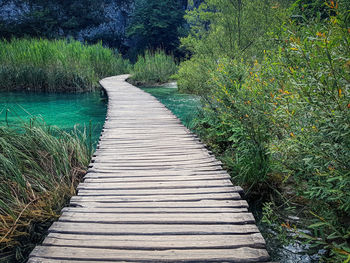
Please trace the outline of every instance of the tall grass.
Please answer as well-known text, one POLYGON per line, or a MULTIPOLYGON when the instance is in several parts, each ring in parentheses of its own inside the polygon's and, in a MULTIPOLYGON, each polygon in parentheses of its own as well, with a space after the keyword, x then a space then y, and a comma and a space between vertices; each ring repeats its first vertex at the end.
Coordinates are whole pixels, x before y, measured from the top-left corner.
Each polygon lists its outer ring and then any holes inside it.
POLYGON ((32 121, 29 125, 25 125, 19 129, 8 127, 0 127, 0 258, 7 258, 8 262, 18 262, 23 260, 21 253, 25 254, 31 251, 35 242, 39 242, 42 235, 36 234, 35 226, 39 223, 51 221, 57 218, 60 210, 64 205, 68 198, 75 194, 75 188, 79 180, 84 173, 89 161, 90 157, 85 134, 75 131, 71 133, 67 133, 38 122, 32 121))
POLYGON ((75 92, 90 91, 97 87, 98 80, 108 76, 126 73, 129 71, 130 65, 128 61, 124 60, 119 54, 115 55, 113 51, 104 47, 100 44, 89 46, 73 40, 55 40, 53 41, 41 39, 13 39, 10 41, 0 41, 0 90, 27 90, 57 92, 75 92))
POLYGON ((144 55, 140 55, 137 61, 134 66, 132 73, 133 76, 130 79, 130 81, 136 84, 141 85, 146 85, 164 83, 168 82, 171 78, 177 71, 177 66, 172 56, 168 55, 162 50, 158 50, 154 52, 147 50, 144 55))

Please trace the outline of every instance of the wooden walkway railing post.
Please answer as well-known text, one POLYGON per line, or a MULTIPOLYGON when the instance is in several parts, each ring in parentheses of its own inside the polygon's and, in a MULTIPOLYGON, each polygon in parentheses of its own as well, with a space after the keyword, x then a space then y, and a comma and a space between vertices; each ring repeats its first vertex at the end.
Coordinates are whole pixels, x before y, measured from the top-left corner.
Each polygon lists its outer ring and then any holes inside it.
POLYGON ((101 84, 108 93, 109 101, 107 118, 99 144, 85 179, 78 187, 78 195, 71 199, 70 206, 63 209, 61 217, 49 228, 49 234, 41 246, 36 246, 28 261, 32 263, 45 262, 153 262, 266 262, 270 258, 265 248, 265 242, 255 224, 254 218, 248 210, 247 202, 241 199, 242 188, 232 185, 229 175, 221 168, 221 164, 212 156, 198 139, 186 129, 174 115, 153 97, 126 82, 127 75, 102 79, 101 84))

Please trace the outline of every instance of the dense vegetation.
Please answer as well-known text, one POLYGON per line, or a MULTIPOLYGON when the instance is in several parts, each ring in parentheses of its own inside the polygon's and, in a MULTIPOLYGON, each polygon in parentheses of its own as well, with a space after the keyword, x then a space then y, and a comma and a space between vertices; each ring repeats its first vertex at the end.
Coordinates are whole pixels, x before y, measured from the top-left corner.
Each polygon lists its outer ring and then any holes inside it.
POLYGON ((105 48, 100 44, 89 46, 73 40, 56 40, 52 41, 41 39, 13 39, 10 41, 0 41, 0 90, 20 90, 66 92, 77 92, 94 90, 98 85, 98 80, 107 76, 116 75, 129 72, 130 67, 128 61, 124 60, 119 54, 115 54, 112 50, 105 48))
POLYGON ((0 0, 0 37, 5 39, 29 37, 53 39, 71 37, 90 44, 95 44, 101 41, 104 45, 117 50, 121 53, 134 61, 139 53, 147 49, 153 49, 162 48, 179 57, 182 53, 178 51, 179 42, 178 37, 184 34, 184 21, 183 16, 187 6, 187 0, 165 0, 161 1, 151 0, 73 0, 0 0))
POLYGON ((184 21, 184 11, 183 4, 186 8, 186 4, 181 1, 165 0, 161 1, 155 0, 150 0, 146 1, 142 0, 135 0, 135 8, 127 34, 130 37, 134 40, 135 44, 132 49, 135 51, 130 53, 136 54, 147 49, 154 49, 161 48, 168 52, 178 51, 177 54, 180 55, 178 50, 179 44, 179 36, 183 35, 184 31, 183 29, 184 21))
POLYGON ((79 181, 84 174, 91 156, 85 134, 77 131, 67 133, 46 125, 37 121, 31 121, 30 124, 26 124, 19 128, 0 127, 0 230, 0 255, 4 262, 24 262, 24 258, 42 238, 46 227, 54 220, 58 218, 61 209, 70 197, 75 194, 75 189, 79 181), (47 226, 43 225, 46 221, 47 226))
POLYGON ((162 50, 158 50, 154 52, 150 51, 146 51, 144 55, 139 55, 137 61, 134 66, 132 72, 132 76, 130 79, 131 82, 137 85, 148 85, 164 83, 168 82, 171 78, 177 71, 177 67, 172 56, 168 55, 162 50))
POLYGON ((286 231, 292 237, 294 232, 310 243, 327 249, 326 260, 333 262, 349 262, 350 256, 350 95, 350 18, 348 1, 298 1, 290 5, 288 1, 265 1, 239 0, 229 1, 207 0, 198 7, 187 13, 186 18, 191 27, 190 35, 182 40, 182 44, 192 52, 192 58, 182 63, 178 75, 179 88, 183 91, 201 94, 206 104, 196 130, 223 161, 231 173, 235 181, 245 186, 249 193, 266 193, 264 220, 278 229, 286 231), (287 217, 295 213, 305 221, 293 221, 287 217), (309 227, 310 232, 305 233, 297 230, 300 225, 309 227))

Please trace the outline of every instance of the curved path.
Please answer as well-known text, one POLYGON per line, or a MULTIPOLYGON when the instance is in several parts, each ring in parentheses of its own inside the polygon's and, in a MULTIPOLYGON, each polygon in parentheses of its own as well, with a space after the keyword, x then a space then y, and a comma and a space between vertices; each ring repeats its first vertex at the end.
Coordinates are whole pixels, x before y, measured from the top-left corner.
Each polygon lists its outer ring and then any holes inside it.
POLYGON ((185 128, 175 116, 152 96, 125 82, 127 75, 102 79, 101 84, 108 93, 109 101, 108 114, 99 145, 84 181, 78 186, 79 194, 71 199, 70 206, 63 209, 60 219, 51 226, 48 236, 41 246, 36 247, 32 253, 29 262, 189 262, 264 262, 270 259, 265 249, 265 243, 255 224, 254 217, 247 211, 248 203, 240 198, 241 188, 233 186, 227 173, 221 168, 221 164, 210 154, 199 140, 185 128))

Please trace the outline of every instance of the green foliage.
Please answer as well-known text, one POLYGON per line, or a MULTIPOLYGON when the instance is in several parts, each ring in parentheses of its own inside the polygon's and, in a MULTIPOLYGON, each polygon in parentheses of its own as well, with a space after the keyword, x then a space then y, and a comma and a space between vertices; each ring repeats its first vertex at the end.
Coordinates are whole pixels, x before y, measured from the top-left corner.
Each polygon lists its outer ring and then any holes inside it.
POLYGON ((202 122, 203 128, 199 128, 210 135, 211 139, 211 144, 215 146, 217 152, 221 154, 226 165, 232 172, 233 176, 238 183, 252 186, 257 183, 263 183, 269 180, 267 176, 270 170, 270 163, 269 144, 275 133, 270 112, 271 113, 274 105, 270 94, 274 91, 275 87, 262 82, 263 78, 269 79, 269 71, 265 71, 269 65, 268 61, 261 65, 256 62, 253 66, 232 60, 221 60, 216 70, 211 73, 208 83, 209 87, 209 93, 206 99, 207 106, 205 108, 206 114, 209 118, 202 122))
MULTIPOLYGON (((262 30, 260 34, 264 48, 257 45, 246 51, 251 55, 245 56, 240 49, 238 31, 233 32, 232 51, 229 39, 225 39, 240 14, 234 13, 231 23, 224 24, 224 11, 208 5, 212 1, 206 1, 207 5, 202 5, 192 13, 191 19, 194 24, 192 34, 183 42, 194 54, 190 60, 183 63, 178 75, 179 81, 184 90, 203 94, 206 105, 202 116, 197 125, 198 132, 204 140, 224 162, 236 182, 243 184, 247 189, 269 187, 275 192, 288 188, 288 191, 280 193, 274 204, 281 198, 285 204, 297 203, 301 210, 306 223, 311 232, 309 234, 299 231, 288 222, 282 222, 284 227, 303 238, 313 246, 321 246, 329 251, 326 261, 339 262, 350 260, 350 250, 349 246, 350 228, 349 220, 350 216, 350 103, 350 31, 348 3, 341 1, 330 1, 325 4, 328 17, 314 16, 303 21, 287 20, 276 30, 262 30), (196 77, 191 89, 190 79, 197 72, 203 72, 202 79, 196 77), (203 65, 204 57, 213 61, 206 69, 203 65), (272 35, 276 44, 270 46, 272 35), (207 21, 207 25, 201 22, 198 26, 197 21, 207 21)), ((270 209, 266 209, 267 213, 272 214, 270 209)), ((242 34, 241 44, 245 39, 242 34)))
POLYGON ((0 254, 9 256, 8 262, 18 262, 23 261, 21 253, 29 253, 34 246, 33 240, 37 239, 37 234, 31 232, 34 228, 34 224, 47 222, 56 219, 65 203, 75 192, 75 188, 83 175, 91 156, 86 143, 86 135, 77 131, 67 133, 52 127, 48 127, 44 124, 32 120, 29 124, 17 129, 6 127, 0 127, 0 216, 1 220, 0 224, 1 240, 0 254), (17 252, 14 257, 15 247, 17 252))
POLYGON ((174 53, 179 44, 179 35, 184 22, 183 16, 184 14, 184 9, 182 5, 183 1, 181 0, 165 0, 161 1, 155 0, 135 0, 135 11, 132 16, 131 23, 128 29, 128 36, 134 40, 136 44, 133 51, 138 54, 143 52, 147 49, 155 50, 160 48, 168 52, 174 53))
POLYGON ((350 6, 349 1, 345 0, 330 1, 320 0, 297 0, 291 7, 293 15, 293 19, 299 22, 303 22, 318 18, 319 19, 325 20, 337 14, 336 10, 340 5, 345 10, 349 10, 350 6))
POLYGON ((194 57, 190 60, 187 60, 181 63, 178 72, 175 77, 176 77, 178 86, 180 91, 186 93, 200 94, 208 92, 209 86, 207 82, 209 78, 210 72, 216 69, 217 63, 212 60, 213 59, 207 58, 200 58, 194 57))
POLYGON ((25 39, 14 39, 8 42, 4 40, 0 42, 0 90, 27 90, 57 92, 77 92, 93 90, 97 85, 97 81, 104 77, 128 72, 130 67, 128 61, 123 60, 120 55, 115 56, 112 50, 105 48, 100 44, 91 46, 81 44, 80 42, 72 40, 68 41, 64 40, 58 40, 52 41, 40 39, 40 40, 33 39, 29 40, 25 39))
POLYGON ((192 53, 192 58, 184 63, 180 65, 179 78, 179 89, 185 91, 190 91, 196 93, 206 93, 206 89, 202 89, 204 84, 200 85, 199 81, 195 81, 191 84, 191 77, 200 70, 205 74, 204 77, 208 75, 207 71, 211 71, 213 69, 212 65, 216 64, 221 58, 227 58, 239 60, 242 58, 252 61, 263 56, 263 50, 274 44, 272 40, 274 35, 267 35, 268 32, 276 31, 280 30, 274 26, 281 23, 286 14, 283 11, 284 1, 256 0, 243 0, 225 1, 217 0, 205 0, 198 8, 194 8, 187 12, 185 17, 191 28, 189 35, 181 40, 182 46, 187 49, 192 53), (208 65, 206 69, 204 65, 208 65))
POLYGON ((312 25, 295 26, 291 25, 280 54, 277 60, 283 70, 284 79, 289 80, 280 88, 290 93, 280 97, 279 116, 284 119, 284 132, 293 135, 276 145, 274 154, 282 157, 283 170, 296 181, 298 194, 310 201, 310 208, 316 222, 311 226, 314 237, 312 241, 323 245, 331 250, 336 256, 336 261, 343 257, 350 257, 348 240, 350 231, 350 225, 346 220, 350 215, 350 194, 348 190, 350 185, 350 104, 350 67, 350 36, 347 25, 343 23, 341 10, 335 10, 337 16, 332 17, 325 23, 315 20, 312 25))
POLYGON ((166 54, 164 51, 160 50, 153 52, 147 50, 143 56, 141 55, 139 56, 137 61, 134 66, 131 79, 129 80, 138 85, 149 85, 153 84, 166 83, 171 79, 172 75, 176 73, 177 67, 172 56, 166 54))

